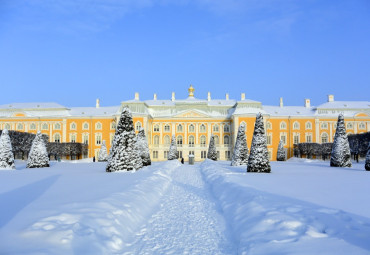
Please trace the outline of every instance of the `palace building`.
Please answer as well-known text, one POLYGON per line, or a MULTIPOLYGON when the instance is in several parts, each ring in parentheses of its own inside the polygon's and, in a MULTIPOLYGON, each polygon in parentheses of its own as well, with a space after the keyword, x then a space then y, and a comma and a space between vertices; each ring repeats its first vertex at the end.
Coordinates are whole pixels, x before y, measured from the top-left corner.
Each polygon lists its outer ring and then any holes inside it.
POLYGON ((116 124, 119 118, 123 106, 128 105, 132 112, 135 129, 144 128, 147 136, 152 160, 157 161, 166 160, 172 135, 176 136, 180 156, 187 160, 189 154, 195 155, 195 161, 205 160, 211 134, 215 135, 219 160, 227 160, 231 158, 234 143, 239 125, 243 123, 246 127, 247 144, 250 150, 256 115, 260 111, 264 117, 266 137, 270 160, 275 160, 278 146, 280 139, 284 142, 288 158, 293 157, 293 144, 304 142, 311 142, 320 143, 333 142, 338 114, 343 113, 345 118, 347 134, 356 134, 370 131, 370 101, 335 101, 333 95, 328 96, 327 102, 317 106, 311 106, 309 99, 304 99, 304 106, 284 106, 282 97, 278 106, 268 106, 256 101, 245 98, 245 93, 241 94, 240 100, 230 99, 227 93, 225 99, 212 99, 209 92, 206 99, 199 99, 194 96, 194 88, 190 86, 188 99, 176 99, 174 91, 170 100, 159 100, 155 93, 152 100, 140 100, 139 93, 135 93, 135 98, 112 107, 101 107, 98 98, 95 107, 67 107, 54 103, 16 103, 4 105, 0 105, 0 129, 4 129, 35 133, 39 130, 43 133, 48 135, 51 142, 76 142, 89 144, 89 157, 97 156, 103 139, 109 149, 113 140, 116 124))

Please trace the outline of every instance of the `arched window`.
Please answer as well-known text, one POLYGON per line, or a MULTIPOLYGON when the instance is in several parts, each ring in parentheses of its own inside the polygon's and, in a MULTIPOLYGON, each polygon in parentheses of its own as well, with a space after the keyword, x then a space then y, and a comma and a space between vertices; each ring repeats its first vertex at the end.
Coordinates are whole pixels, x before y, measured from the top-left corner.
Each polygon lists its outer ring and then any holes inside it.
POLYGON ((136 131, 140 131, 140 130, 142 127, 142 125, 140 121, 137 121, 135 125, 136 131))
POLYGON ((177 137, 177 147, 182 147, 183 141, 183 139, 181 135, 180 135, 178 136, 177 137))
POLYGON ((312 129, 312 123, 310 122, 306 122, 306 129, 312 129))
POLYGON ((89 124, 85 122, 83 125, 83 129, 86 130, 90 129, 89 128, 89 124))
POLYGON ((327 122, 323 122, 322 124, 321 122, 321 129, 328 129, 328 123, 327 122))
POLYGON ((299 122, 295 121, 297 122, 294 122, 293 127, 293 129, 297 130, 300 129, 300 125, 299 122))
POLYGON ((266 129, 272 129, 272 124, 269 120, 266 124, 266 129))
POLYGON ((70 142, 73 143, 77 142, 76 141, 76 135, 75 134, 71 134, 70 138, 70 142))
POLYGON ((6 123, 5 125, 5 129, 10 130, 11 128, 10 124, 6 123))
POLYGON ((213 127, 213 132, 219 132, 219 125, 217 124, 216 123, 213 127))
POLYGON ((60 143, 60 139, 61 140, 60 134, 56 133, 54 136, 54 142, 56 143, 60 143))
POLYGON ((115 130, 116 128, 116 123, 114 120, 112 123, 111 121, 111 126, 110 126, 112 130, 115 130))
POLYGON ((31 123, 30 126, 31 131, 32 130, 36 130, 36 124, 35 123, 31 123))
POLYGON ((164 138, 164 144, 166 145, 170 145, 170 138, 167 134, 164 138))
POLYGON ((101 133, 97 133, 96 136, 96 145, 100 145, 102 140, 102 136, 101 133))
POLYGON ((97 130, 101 130, 102 128, 102 123, 98 122, 95 124, 95 129, 97 130))
POLYGON ((362 123, 359 123, 359 129, 365 129, 366 127, 365 123, 364 122, 360 122, 362 123))
POLYGON ((286 123, 283 121, 280 123, 280 129, 286 129, 287 127, 286 123))
POLYGON ((205 124, 201 124, 200 127, 200 131, 201 133, 205 133, 206 132, 206 128, 205 124))
POLYGON ((89 142, 89 134, 85 133, 83 135, 83 139, 82 139, 84 144, 88 144, 89 142))
POLYGON ((326 133, 322 133, 321 138, 321 142, 323 143, 327 143, 328 141, 328 134, 326 133))
POLYGON ((167 123, 164 127, 164 132, 170 132, 171 128, 170 130, 170 125, 168 124, 167 123))
POLYGON ((195 132, 195 126, 192 124, 190 124, 189 127, 189 132, 195 132))
POLYGON ((23 124, 22 123, 18 123, 17 126, 18 131, 19 130, 23 130, 23 124))
POLYGON ((225 135, 224 138, 224 145, 229 145, 230 143, 230 137, 227 135, 225 135))
POLYGON ((183 128, 182 124, 178 124, 177 128, 177 132, 183 132, 183 128))
POLYGON ((154 125, 154 132, 159 132, 160 130, 159 124, 155 124, 157 125, 154 125))
POLYGON ((219 138, 216 134, 216 136, 214 136, 214 139, 215 145, 219 145, 219 138))
POLYGON ((353 129, 353 124, 350 122, 349 121, 346 125, 346 128, 349 129, 353 129))
POLYGON ((224 127, 224 131, 225 133, 229 133, 230 131, 230 125, 229 124, 225 124, 224 127))
POLYGON ((61 124, 59 123, 55 123, 54 126, 55 131, 56 130, 60 130, 61 128, 61 124))
POLYGON ((70 124, 70 129, 72 130, 76 130, 76 126, 77 128, 76 123, 75 124, 74 122, 70 124))
POLYGON ((201 147, 206 147, 206 136, 202 135, 200 138, 200 143, 201 147))
POLYGON ((157 135, 155 135, 153 139, 154 145, 159 145, 159 136, 157 135))
POLYGON ((194 147, 194 136, 189 136, 189 142, 188 140, 189 146, 190 147, 194 147))

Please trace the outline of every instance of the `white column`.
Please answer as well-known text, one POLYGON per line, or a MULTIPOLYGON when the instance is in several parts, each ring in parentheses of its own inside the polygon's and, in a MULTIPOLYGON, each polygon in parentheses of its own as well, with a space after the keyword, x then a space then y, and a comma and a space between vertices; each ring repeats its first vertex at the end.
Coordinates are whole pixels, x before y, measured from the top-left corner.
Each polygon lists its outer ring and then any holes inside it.
POLYGON ((25 127, 25 132, 28 132, 28 127, 29 123, 26 122, 24 125, 25 127))
POLYGON ((333 140, 332 129, 333 131, 333 123, 331 122, 329 122, 329 138, 330 140, 328 141, 332 142, 333 140))
POLYGON ((223 123, 220 123, 220 140, 219 138, 220 147, 222 144, 222 148, 224 143, 223 138, 223 123))
POLYGON ((53 124, 51 123, 47 123, 49 124, 49 128, 50 132, 49 139, 50 142, 53 142, 52 133, 53 124))
POLYGON ((358 122, 353 121, 355 122, 353 122, 354 128, 354 134, 357 134, 358 132, 358 122))
POLYGON ((175 135, 176 128, 176 124, 174 121, 172 124, 172 130, 171 128, 172 134, 173 135, 175 135))
POLYGON ((195 143, 197 146, 199 143, 198 135, 199 133, 199 123, 196 123, 195 128, 196 132, 195 143))
POLYGON ((315 133, 316 131, 315 141, 313 142, 320 143, 320 138, 319 140, 320 136, 320 133, 319 135, 320 130, 320 126, 319 119, 315 119, 315 133))
POLYGON ((370 122, 368 120, 367 122, 367 130, 369 133, 370 129, 370 122))
POLYGON ((65 119, 63 119, 62 124, 62 131, 63 135, 62 140, 65 144, 66 141, 67 131, 66 132, 67 124, 66 125, 67 120, 65 119))

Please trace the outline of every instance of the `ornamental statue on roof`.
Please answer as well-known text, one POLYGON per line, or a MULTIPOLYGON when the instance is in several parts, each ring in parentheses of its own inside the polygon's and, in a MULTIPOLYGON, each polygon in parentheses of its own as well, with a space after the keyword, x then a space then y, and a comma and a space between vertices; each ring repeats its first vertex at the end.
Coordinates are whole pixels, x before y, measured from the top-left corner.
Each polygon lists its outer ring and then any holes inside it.
POLYGON ((188 90, 189 94, 189 97, 194 97, 194 89, 192 85, 191 84, 188 90))

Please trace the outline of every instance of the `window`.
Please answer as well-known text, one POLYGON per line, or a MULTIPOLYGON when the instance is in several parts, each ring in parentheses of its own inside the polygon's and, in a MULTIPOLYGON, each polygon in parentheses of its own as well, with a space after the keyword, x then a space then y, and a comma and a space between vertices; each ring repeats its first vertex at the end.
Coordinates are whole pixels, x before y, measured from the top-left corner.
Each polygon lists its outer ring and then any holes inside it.
POLYGON ((270 133, 268 133, 266 137, 267 139, 266 138, 267 142, 267 145, 272 145, 272 134, 270 133))
POLYGON ((225 135, 224 138, 224 145, 227 146, 230 144, 230 137, 227 135, 225 135))
POLYGON ((88 144, 89 142, 89 135, 87 134, 83 134, 83 142, 84 144, 88 144))
POLYGON ((35 123, 31 123, 30 126, 30 130, 36 130, 36 124, 35 123))
POLYGON ((206 147, 206 136, 202 135, 200 138, 200 143, 201 147, 206 147))
POLYGON ((220 151, 217 151, 217 158, 219 161, 220 157, 220 151))
POLYGON ((287 127, 286 123, 284 121, 280 123, 280 129, 286 129, 287 127))
POLYGON ((272 149, 268 149, 268 154, 269 160, 272 160, 272 154, 273 156, 272 149))
POLYGON ((299 122, 294 122, 293 127, 293 129, 297 130, 300 129, 300 125, 299 122))
POLYGON ((353 124, 350 122, 349 121, 346 125, 347 129, 353 129, 353 124))
POLYGON ((23 124, 22 123, 18 123, 17 128, 19 130, 23 130, 23 124))
POLYGON ((231 155, 230 151, 225 151, 225 158, 226 160, 230 160, 231 159, 231 155))
POLYGON ((280 140, 284 143, 282 144, 286 145, 286 133, 280 133, 280 140))
POLYGON ((5 129, 10 130, 11 128, 10 124, 6 123, 5 125, 5 129))
POLYGON ((90 129, 89 128, 89 124, 85 122, 83 125, 83 129, 86 130, 90 129))
POLYGON ((96 145, 100 145, 102 140, 102 136, 99 132, 97 135, 96 133, 96 145))
POLYGON ((54 135, 54 142, 56 143, 60 143, 61 138, 60 135, 60 133, 59 135, 58 133, 54 135))
POLYGON ((164 144, 166 145, 170 145, 170 138, 167 134, 164 138, 164 144))
POLYGON ((213 132, 219 132, 219 124, 218 126, 217 124, 213 126, 213 132))
POLYGON ((189 132, 195 132, 195 126, 192 124, 190 124, 189 127, 189 132))
POLYGON ((219 144, 219 138, 216 134, 216 136, 214 136, 214 142, 217 147, 219 144))
POLYGON ((189 147, 194 147, 194 136, 189 136, 189 142, 188 140, 189 144, 189 147))
POLYGON ((194 151, 189 151, 189 155, 194 155, 194 151))
POLYGON ((158 159, 158 151, 153 151, 153 159, 158 159))
POLYGON ((99 122, 95 124, 95 129, 97 130, 101 130, 102 128, 102 123, 99 122))
POLYGON ((70 128, 72 130, 76 130, 77 126, 76 127, 76 123, 71 123, 70 128))
POLYGON ((323 143, 327 143, 328 141, 328 134, 327 133, 323 133, 321 136, 321 142, 323 143))
POLYGON ((201 159, 205 159, 206 157, 206 151, 201 151, 201 159))
POLYGON ((183 126, 180 124, 178 124, 177 128, 177 132, 183 132, 183 126))
POLYGON ((71 134, 70 138, 70 142, 72 143, 76 143, 76 134, 71 134))
POLYGON ((328 123, 327 122, 323 122, 322 124, 321 122, 321 129, 328 129, 328 123))
POLYGON ((224 127, 224 131, 225 133, 229 133, 230 131, 230 125, 229 124, 225 124, 224 127))
POLYGON ((164 151, 164 158, 167 159, 168 159, 168 155, 169 151, 164 151))
POLYGON ((180 135, 178 136, 177 137, 177 147, 182 147, 183 141, 183 139, 181 135, 180 135))
POLYGON ((309 133, 307 134, 306 135, 306 142, 308 143, 312 143, 312 135, 313 134, 309 133))
POLYGON ((135 127, 136 131, 140 131, 142 127, 142 125, 140 121, 137 121, 135 125, 135 127))
POLYGON ((298 144, 299 142, 299 134, 294 134, 293 137, 293 142, 294 144, 298 144))
POLYGON ((182 158, 183 156, 183 152, 182 151, 178 151, 179 158, 182 158))
POLYGON ((154 145, 158 146, 159 144, 159 136, 157 135, 155 135, 153 139, 153 141, 154 145))
POLYGON ((61 124, 59 123, 55 123, 54 126, 55 131, 56 130, 60 130, 61 128, 61 124))
POLYGON ((154 132, 159 132, 160 130, 160 128, 158 124, 154 125, 154 129, 153 127, 154 132))
POLYGON ((202 125, 201 123, 200 130, 201 133, 205 133, 206 131, 206 127, 203 123, 202 125))
POLYGON ((111 123, 110 128, 113 130, 117 129, 116 128, 116 122, 114 121, 112 122, 111 123))
POLYGON ((312 129, 312 123, 310 122, 306 122, 306 129, 312 129))
POLYGON ((266 124, 266 129, 272 129, 272 125, 271 122, 268 121, 266 124))
POLYGON ((170 132, 170 125, 168 124, 167 123, 164 127, 164 132, 170 132))
POLYGON ((359 123, 359 129, 365 129, 366 127, 365 123, 364 122, 360 122, 362 123, 359 123))

